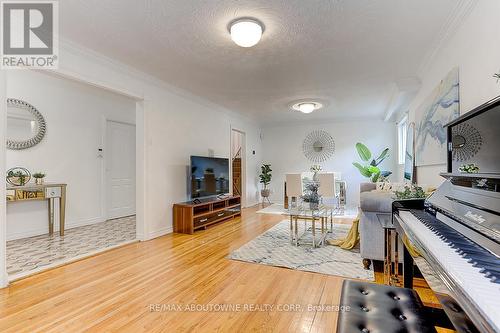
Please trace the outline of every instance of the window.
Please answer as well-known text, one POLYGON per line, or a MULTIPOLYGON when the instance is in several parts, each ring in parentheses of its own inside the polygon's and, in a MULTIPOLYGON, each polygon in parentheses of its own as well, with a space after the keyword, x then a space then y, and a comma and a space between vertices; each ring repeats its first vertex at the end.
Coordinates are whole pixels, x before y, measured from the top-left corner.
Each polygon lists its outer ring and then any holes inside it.
POLYGON ((408 116, 406 115, 397 123, 398 137, 398 163, 400 164, 404 164, 405 162, 405 156, 406 144, 407 134, 408 120, 408 116))

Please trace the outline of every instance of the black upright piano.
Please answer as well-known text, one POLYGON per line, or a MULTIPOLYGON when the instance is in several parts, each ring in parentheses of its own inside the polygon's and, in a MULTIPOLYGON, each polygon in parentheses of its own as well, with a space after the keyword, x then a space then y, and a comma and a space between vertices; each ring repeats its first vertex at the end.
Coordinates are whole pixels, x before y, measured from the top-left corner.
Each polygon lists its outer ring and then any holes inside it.
POLYGON ((448 151, 447 172, 440 174, 446 179, 439 187, 420 207, 405 205, 404 201, 395 203, 393 207, 393 219, 396 231, 404 245, 403 266, 403 279, 405 287, 412 288, 414 267, 417 266, 435 292, 451 322, 459 332, 500 332, 500 96, 463 115, 446 126, 448 135, 448 151), (460 171, 460 166, 473 164, 479 168, 478 173, 468 173, 460 171))

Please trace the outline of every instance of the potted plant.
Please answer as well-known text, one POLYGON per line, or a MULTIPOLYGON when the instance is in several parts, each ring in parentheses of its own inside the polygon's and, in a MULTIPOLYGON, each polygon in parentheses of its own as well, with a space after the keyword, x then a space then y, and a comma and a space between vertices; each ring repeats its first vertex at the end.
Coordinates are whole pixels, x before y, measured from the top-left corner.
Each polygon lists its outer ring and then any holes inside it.
POLYGON ((42 185, 44 182, 44 177, 47 176, 43 173, 41 172, 37 172, 33 174, 33 176, 35 179, 35 184, 38 185, 42 185))
POLYGON ((385 181, 388 176, 393 173, 389 171, 383 171, 378 167, 389 155, 389 148, 385 148, 380 154, 377 158, 372 158, 372 154, 370 150, 363 144, 358 142, 356 145, 356 149, 360 157, 364 163, 364 165, 357 162, 353 162, 353 164, 359 171, 362 176, 369 178, 373 182, 381 181, 385 181), (366 163, 370 161, 370 164, 366 163))
POLYGON ((264 198, 268 198, 270 194, 270 190, 266 187, 269 185, 272 178, 272 173, 271 175, 272 170, 270 166, 272 165, 268 164, 263 164, 261 167, 261 174, 259 175, 260 181, 263 185, 263 189, 261 189, 261 196, 264 198))

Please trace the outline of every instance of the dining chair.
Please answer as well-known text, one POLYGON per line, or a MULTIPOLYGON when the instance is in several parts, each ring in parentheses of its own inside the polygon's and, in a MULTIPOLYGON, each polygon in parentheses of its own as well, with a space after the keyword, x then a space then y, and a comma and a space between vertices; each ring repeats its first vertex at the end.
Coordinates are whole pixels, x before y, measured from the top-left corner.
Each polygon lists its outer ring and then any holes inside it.
POLYGON ((300 173, 291 173, 285 175, 286 181, 286 196, 291 199, 291 203, 294 208, 297 203, 297 199, 301 197, 303 195, 303 191, 302 176, 300 173))

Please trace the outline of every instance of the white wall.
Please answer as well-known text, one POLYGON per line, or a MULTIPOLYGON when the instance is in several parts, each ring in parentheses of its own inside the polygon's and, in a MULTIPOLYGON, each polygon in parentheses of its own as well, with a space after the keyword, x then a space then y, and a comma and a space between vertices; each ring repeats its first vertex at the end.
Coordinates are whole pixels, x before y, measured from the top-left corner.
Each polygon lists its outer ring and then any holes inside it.
MULTIPOLYGON (((7 97, 23 100, 35 106, 44 117, 47 124, 47 133, 41 143, 29 149, 21 150, 7 150, 6 159, 6 169, 17 166, 25 167, 33 173, 39 171, 46 173, 46 182, 67 183, 66 228, 101 222, 106 219, 104 207, 105 198, 102 192, 103 174, 103 158, 98 156, 98 148, 103 148, 103 127, 105 119, 120 121, 135 124, 135 100, 95 87, 39 72, 19 70, 14 70, 7 73, 7 97)), ((12 203, 7 204, 7 240, 48 233, 47 203, 43 201, 12 203)), ((54 229, 58 230, 57 218, 54 229)))
POLYGON ((335 142, 335 154, 331 159, 321 164, 324 171, 342 172, 342 179, 347 181, 347 205, 359 205, 359 184, 368 180, 360 175, 357 169, 351 163, 360 160, 355 147, 356 142, 361 142, 367 145, 374 154, 379 154, 384 148, 389 147, 391 155, 381 166, 382 170, 395 171, 397 152, 394 145, 396 132, 393 124, 377 120, 364 121, 355 121, 301 124, 294 124, 265 128, 263 132, 264 156, 264 162, 271 164, 273 177, 270 187, 273 193, 270 199, 274 202, 283 202, 283 190, 285 174, 289 173, 309 171, 310 165, 315 164, 307 160, 302 151, 302 143, 307 134, 314 130, 325 130, 332 136, 335 142))
MULTIPOLYGON (((491 76, 500 71, 500 44, 498 40, 500 36, 500 20, 497 19, 500 12, 500 1, 486 0, 478 1, 473 10, 466 18, 455 33, 450 36, 441 46, 421 75, 422 87, 410 107, 410 122, 416 119, 415 111, 418 107, 452 68, 459 66, 460 96, 460 108, 462 114, 499 95, 500 91, 500 84, 491 76)), ((439 176, 440 172, 446 171, 446 164, 431 166, 417 167, 417 179, 420 184, 439 185, 444 179, 439 176)))
POLYGON ((196 155, 207 156, 209 148, 213 150, 215 157, 222 157, 229 158, 231 149, 230 141, 231 135, 231 127, 243 130, 246 134, 246 165, 247 169, 246 198, 245 202, 248 207, 258 202, 257 183, 257 170, 260 164, 260 144, 258 127, 242 120, 187 99, 176 98, 172 96, 165 96, 165 100, 153 106, 154 110, 148 113, 148 125, 146 133, 148 140, 148 171, 152 178, 148 184, 148 206, 152 215, 149 221, 153 230, 160 230, 171 231, 172 221, 172 203, 188 200, 187 184, 188 168, 190 155, 196 155), (252 150, 256 150, 259 154, 251 155, 252 150))

